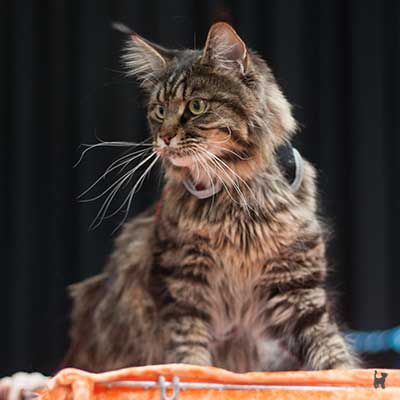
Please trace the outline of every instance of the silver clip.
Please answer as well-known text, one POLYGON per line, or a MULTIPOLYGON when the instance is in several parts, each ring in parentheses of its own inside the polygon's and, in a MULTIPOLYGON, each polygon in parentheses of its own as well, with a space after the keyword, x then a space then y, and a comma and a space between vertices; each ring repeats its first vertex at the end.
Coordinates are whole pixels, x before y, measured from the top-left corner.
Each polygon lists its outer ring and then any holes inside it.
POLYGON ((161 375, 158 380, 160 389, 161 400, 176 400, 179 394, 180 389, 179 384, 179 378, 175 376, 173 377, 172 384, 173 392, 171 396, 168 396, 166 392, 167 385, 166 382, 165 377, 161 375))

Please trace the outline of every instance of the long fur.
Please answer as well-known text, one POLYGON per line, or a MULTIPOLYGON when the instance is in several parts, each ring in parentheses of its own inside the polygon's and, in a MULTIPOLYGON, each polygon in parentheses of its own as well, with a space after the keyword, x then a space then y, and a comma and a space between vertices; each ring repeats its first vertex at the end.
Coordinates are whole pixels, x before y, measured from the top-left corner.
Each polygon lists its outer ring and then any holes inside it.
POLYGON ((280 170, 275 154, 277 147, 291 139, 297 128, 290 106, 265 62, 255 53, 248 49, 229 25, 220 23, 211 27, 205 50, 162 51, 134 35, 125 57, 129 73, 148 83, 145 87, 148 98, 148 120, 154 143, 154 150, 162 158, 165 171, 165 184, 160 202, 125 225, 116 242, 114 251, 103 273, 73 286, 71 292, 74 302, 71 333, 72 345, 66 361, 69 365, 96 371, 146 364, 180 362, 192 364, 220 366, 235 371, 299 368, 319 369, 355 367, 358 362, 347 345, 337 325, 325 288, 327 269, 325 254, 326 230, 319 218, 316 204, 315 169, 305 160, 305 175, 299 190, 294 193, 280 170), (198 179, 211 185, 218 183, 224 188, 212 198, 201 200, 188 193, 182 183, 183 179, 198 179), (187 108, 192 98, 205 99, 208 108, 202 115, 192 115, 187 108), (173 148, 162 145, 164 135, 169 135, 173 148))

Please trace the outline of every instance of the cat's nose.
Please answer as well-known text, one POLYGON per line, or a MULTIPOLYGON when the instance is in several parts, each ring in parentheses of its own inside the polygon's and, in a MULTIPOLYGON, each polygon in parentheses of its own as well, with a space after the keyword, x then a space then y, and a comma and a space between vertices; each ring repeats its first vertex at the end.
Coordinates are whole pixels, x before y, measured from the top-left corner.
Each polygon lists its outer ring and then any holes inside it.
POLYGON ((160 137, 164 142, 168 147, 171 141, 176 135, 177 134, 173 133, 169 132, 171 133, 165 133, 167 134, 160 135, 160 137))

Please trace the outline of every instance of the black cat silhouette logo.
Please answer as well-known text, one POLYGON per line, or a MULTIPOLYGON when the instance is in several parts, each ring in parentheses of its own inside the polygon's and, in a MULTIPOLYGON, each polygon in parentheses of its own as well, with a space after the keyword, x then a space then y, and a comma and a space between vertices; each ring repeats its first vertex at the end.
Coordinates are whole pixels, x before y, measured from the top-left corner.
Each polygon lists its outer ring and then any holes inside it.
POLYGON ((376 390, 379 386, 380 385, 382 389, 385 389, 385 381, 388 375, 388 373, 382 372, 380 377, 377 376, 377 372, 375 369, 374 376, 374 382, 373 384, 376 390))

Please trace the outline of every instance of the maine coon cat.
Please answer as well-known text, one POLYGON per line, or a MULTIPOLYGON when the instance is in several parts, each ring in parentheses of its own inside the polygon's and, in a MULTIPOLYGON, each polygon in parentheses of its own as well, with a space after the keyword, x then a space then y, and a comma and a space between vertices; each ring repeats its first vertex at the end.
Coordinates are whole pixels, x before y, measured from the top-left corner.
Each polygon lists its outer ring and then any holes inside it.
POLYGON ((71 292, 74 302, 71 333, 72 344, 65 364, 93 371, 101 371, 130 366, 163 363, 181 363, 217 366, 239 372, 252 370, 349 368, 357 366, 357 360, 348 347, 338 327, 324 286, 326 277, 325 231, 317 212, 315 170, 312 165, 293 153, 301 173, 294 185, 289 166, 281 162, 282 151, 292 152, 289 142, 297 128, 289 106, 265 61, 247 47, 231 26, 225 23, 216 23, 211 27, 203 50, 167 50, 131 32, 124 58, 129 74, 137 78, 148 97, 147 112, 153 144, 149 165, 161 160, 165 173, 165 184, 160 202, 123 226, 108 264, 102 273, 73 286, 71 292))

